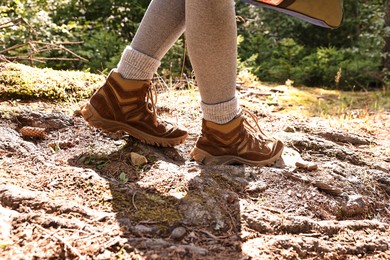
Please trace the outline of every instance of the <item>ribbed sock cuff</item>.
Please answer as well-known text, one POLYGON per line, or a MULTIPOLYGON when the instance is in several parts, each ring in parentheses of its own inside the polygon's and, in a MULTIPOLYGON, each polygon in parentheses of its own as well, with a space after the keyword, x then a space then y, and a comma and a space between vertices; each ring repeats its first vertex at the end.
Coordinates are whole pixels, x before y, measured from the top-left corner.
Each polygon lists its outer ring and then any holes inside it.
POLYGON ((239 107, 238 103, 238 99, 239 98, 235 97, 234 98, 228 101, 222 103, 214 104, 207 104, 203 102, 201 102, 201 108, 203 112, 203 118, 206 120, 211 121, 218 124, 225 124, 229 122, 235 118, 240 112, 241 110, 239 107))
POLYGON ((120 61, 118 64, 118 71, 124 79, 147 80, 152 79, 154 74, 157 70, 160 65, 160 61, 154 58, 140 52, 136 50, 129 46, 125 48, 120 61))

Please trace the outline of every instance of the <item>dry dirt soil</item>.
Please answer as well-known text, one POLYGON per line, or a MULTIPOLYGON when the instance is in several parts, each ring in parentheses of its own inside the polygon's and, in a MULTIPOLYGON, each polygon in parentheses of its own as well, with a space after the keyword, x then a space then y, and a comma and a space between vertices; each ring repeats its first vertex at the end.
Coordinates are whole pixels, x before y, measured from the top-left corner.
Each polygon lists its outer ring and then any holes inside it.
POLYGON ((281 140, 287 145, 283 156, 273 167, 249 167, 240 165, 220 166, 202 166, 190 159, 189 152, 196 141, 200 128, 201 119, 198 104, 198 93, 192 89, 160 93, 158 105, 160 117, 184 126, 189 132, 188 141, 174 148, 161 148, 145 145, 123 133, 106 133, 88 126, 76 111, 83 103, 60 103, 4 101, 0 104, 0 259, 390 259, 390 115, 387 111, 371 119, 368 128, 367 121, 351 120, 343 124, 322 118, 288 114, 261 109, 266 101, 258 90, 243 95, 243 105, 252 108, 257 107, 256 114, 263 130, 281 140))

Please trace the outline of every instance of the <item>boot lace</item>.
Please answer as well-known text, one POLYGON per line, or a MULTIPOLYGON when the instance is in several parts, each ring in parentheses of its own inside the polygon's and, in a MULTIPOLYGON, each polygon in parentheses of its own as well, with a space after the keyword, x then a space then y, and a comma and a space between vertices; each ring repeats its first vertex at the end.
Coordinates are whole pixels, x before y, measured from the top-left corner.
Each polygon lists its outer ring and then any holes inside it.
POLYGON ((146 93, 146 109, 149 113, 153 114, 154 117, 156 117, 157 109, 156 110, 157 98, 157 90, 154 84, 150 83, 146 93))
POLYGON ((272 138, 268 137, 262 130, 260 127, 258 120, 258 119, 252 112, 245 108, 242 108, 242 112, 246 115, 247 115, 244 120, 244 123, 249 134, 253 137, 259 137, 264 140, 272 140, 272 138), (248 117, 249 117, 250 120, 248 120, 248 117))
MULTIPOLYGON (((153 119, 154 123, 156 126, 162 122, 160 122, 158 121, 157 116, 157 106, 156 108, 157 100, 157 96, 158 98, 156 86, 154 84, 150 83, 146 93, 146 110, 153 115, 153 119)), ((174 131, 179 128, 178 127, 176 124, 172 124, 171 122, 171 126, 172 126, 170 131, 174 131)), ((166 120, 165 122, 164 120, 163 123, 167 124, 166 120)))

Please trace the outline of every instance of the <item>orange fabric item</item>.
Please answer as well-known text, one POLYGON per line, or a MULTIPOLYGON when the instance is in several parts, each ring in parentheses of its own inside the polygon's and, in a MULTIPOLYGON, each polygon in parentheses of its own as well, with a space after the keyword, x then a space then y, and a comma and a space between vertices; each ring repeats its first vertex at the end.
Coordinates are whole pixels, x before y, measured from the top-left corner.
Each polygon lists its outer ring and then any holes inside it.
POLYGON ((279 3, 283 2, 283 0, 262 0, 260 1, 268 4, 275 5, 275 6, 281 4, 279 3))
POLYGON ((241 0, 251 4, 268 8, 293 16, 311 23, 320 26, 328 28, 336 28, 340 26, 342 22, 343 18, 343 0, 314 0, 316 1, 308 0, 241 0))

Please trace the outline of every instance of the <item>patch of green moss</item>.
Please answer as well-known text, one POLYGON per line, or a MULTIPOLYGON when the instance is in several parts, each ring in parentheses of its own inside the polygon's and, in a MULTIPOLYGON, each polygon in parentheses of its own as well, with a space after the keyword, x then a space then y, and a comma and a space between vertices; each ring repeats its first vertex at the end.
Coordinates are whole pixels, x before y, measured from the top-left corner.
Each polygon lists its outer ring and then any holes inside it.
POLYGON ((77 161, 86 165, 92 165, 96 166, 97 169, 100 170, 109 162, 109 155, 103 154, 85 154, 81 156, 80 157, 77 161))
POLYGON ((195 190, 190 190, 192 191, 188 191, 185 197, 185 200, 192 202, 193 202, 197 203, 202 204, 206 203, 206 200, 199 191, 195 190))
POLYGON ((135 195, 131 194, 125 193, 114 188, 112 189, 113 201, 113 209, 118 212, 118 217, 129 217, 133 222, 146 221, 157 221, 161 223, 167 223, 172 224, 180 222, 183 217, 177 208, 178 200, 172 197, 166 197, 156 194, 143 191, 136 192, 135 195))
MULTIPOLYGON (((220 174, 216 173, 215 172, 212 176, 212 177, 218 184, 220 189, 225 190, 231 190, 237 192, 243 191, 243 186, 239 183, 220 174)), ((210 189, 213 190, 214 190, 214 188, 210 189)))
POLYGON ((49 68, 43 69, 35 68, 21 64, 11 63, 0 63, 0 98, 11 98, 27 100, 39 99, 53 101, 74 101, 90 97, 96 89, 102 85, 104 81, 104 76, 78 71, 57 71, 49 68))

